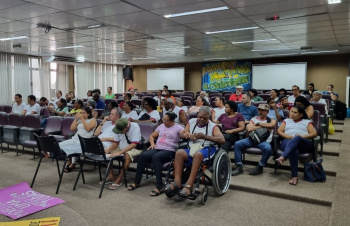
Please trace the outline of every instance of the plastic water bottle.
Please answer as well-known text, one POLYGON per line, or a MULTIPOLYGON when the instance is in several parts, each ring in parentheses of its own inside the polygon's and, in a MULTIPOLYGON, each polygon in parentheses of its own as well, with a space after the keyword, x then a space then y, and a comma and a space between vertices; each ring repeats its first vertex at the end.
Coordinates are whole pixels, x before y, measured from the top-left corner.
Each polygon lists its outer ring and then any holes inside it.
POLYGON ((349 118, 350 118, 350 108, 347 109, 347 113, 346 117, 349 118))

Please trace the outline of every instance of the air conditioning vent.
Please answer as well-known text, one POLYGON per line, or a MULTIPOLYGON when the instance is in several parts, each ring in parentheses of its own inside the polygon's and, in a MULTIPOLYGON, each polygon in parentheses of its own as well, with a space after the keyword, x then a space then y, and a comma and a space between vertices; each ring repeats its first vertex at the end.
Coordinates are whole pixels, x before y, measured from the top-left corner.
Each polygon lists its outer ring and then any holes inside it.
POLYGON ((49 57, 43 57, 44 62, 55 62, 59 64, 74 65, 75 65, 79 64, 84 63, 85 59, 83 58, 79 58, 60 56, 51 56, 49 57))

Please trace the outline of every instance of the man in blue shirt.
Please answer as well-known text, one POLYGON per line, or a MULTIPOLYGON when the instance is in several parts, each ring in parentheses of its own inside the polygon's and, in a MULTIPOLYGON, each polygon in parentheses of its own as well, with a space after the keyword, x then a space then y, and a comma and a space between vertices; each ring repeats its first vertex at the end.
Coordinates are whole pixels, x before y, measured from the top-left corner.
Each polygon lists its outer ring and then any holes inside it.
POLYGON ((267 101, 267 103, 269 106, 270 107, 269 112, 267 115, 268 118, 275 119, 278 123, 278 127, 281 124, 284 117, 284 115, 283 111, 277 108, 276 102, 274 98, 268 98, 267 101))
POLYGON ((327 90, 322 92, 322 94, 330 95, 332 100, 335 101, 337 100, 339 96, 338 95, 337 93, 333 92, 333 88, 334 88, 333 84, 328 84, 326 88, 327 90))
POLYGON ((98 92, 96 92, 92 94, 92 97, 95 102, 96 102, 96 106, 95 109, 105 109, 105 104, 101 99, 100 101, 100 96, 98 92))
POLYGON ((256 107, 253 105, 251 105, 251 98, 250 94, 246 93, 242 95, 242 103, 238 104, 238 112, 242 114, 245 120, 245 124, 249 124, 250 119, 253 117, 258 116, 258 112, 256 107))

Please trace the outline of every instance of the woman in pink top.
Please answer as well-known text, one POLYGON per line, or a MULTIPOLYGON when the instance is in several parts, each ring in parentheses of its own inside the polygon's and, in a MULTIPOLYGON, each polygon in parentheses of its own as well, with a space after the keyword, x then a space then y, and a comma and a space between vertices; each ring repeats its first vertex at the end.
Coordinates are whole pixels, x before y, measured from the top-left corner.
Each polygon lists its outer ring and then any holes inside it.
POLYGON ((169 162, 174 158, 176 149, 180 138, 180 133, 184 128, 176 123, 175 125, 176 114, 172 112, 167 112, 163 118, 163 123, 151 134, 149 138, 150 146, 147 150, 141 154, 138 160, 137 169, 135 179, 135 183, 130 186, 129 190, 133 190, 139 187, 142 178, 142 174, 144 170, 147 163, 152 163, 157 182, 156 188, 150 192, 150 196, 157 196, 163 193, 162 168, 162 164, 169 162), (155 145, 154 141, 158 137, 156 144, 155 145))

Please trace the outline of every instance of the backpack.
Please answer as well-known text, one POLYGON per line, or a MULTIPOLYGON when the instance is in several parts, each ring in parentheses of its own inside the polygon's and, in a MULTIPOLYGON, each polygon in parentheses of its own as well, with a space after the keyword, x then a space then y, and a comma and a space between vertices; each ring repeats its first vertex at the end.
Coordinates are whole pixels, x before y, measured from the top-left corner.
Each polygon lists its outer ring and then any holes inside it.
POLYGON ((336 119, 343 120, 345 119, 347 112, 347 108, 345 103, 338 101, 336 101, 335 104, 335 109, 336 119))

